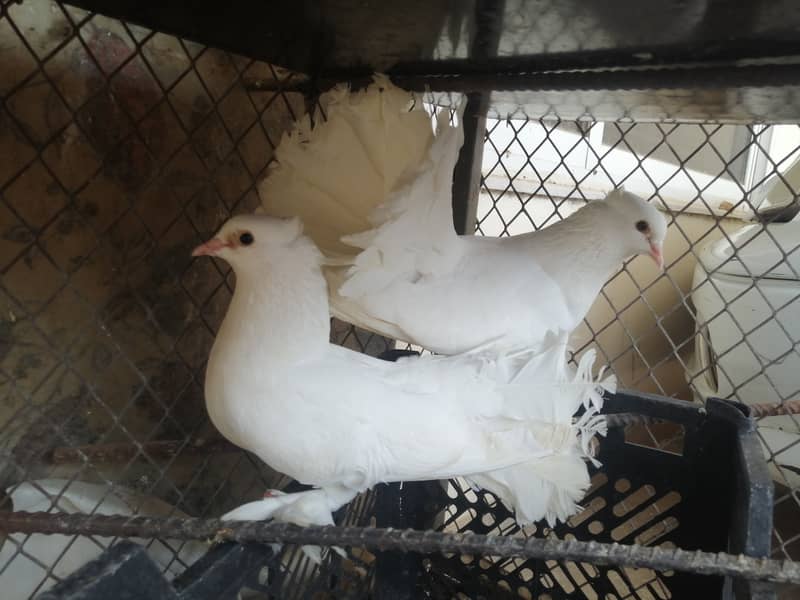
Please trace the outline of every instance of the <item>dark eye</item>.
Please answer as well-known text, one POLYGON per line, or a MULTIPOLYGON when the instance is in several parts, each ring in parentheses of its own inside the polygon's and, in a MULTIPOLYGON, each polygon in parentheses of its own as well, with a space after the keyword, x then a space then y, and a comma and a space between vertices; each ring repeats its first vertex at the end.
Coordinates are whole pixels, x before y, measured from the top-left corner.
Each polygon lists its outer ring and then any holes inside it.
POLYGON ((244 232, 239 236, 239 240, 242 245, 247 246, 248 246, 254 242, 254 238, 252 234, 248 232, 244 232))
POLYGON ((641 221, 636 222, 635 226, 638 231, 644 233, 648 231, 649 230, 649 226, 647 222, 643 220, 639 220, 641 221))

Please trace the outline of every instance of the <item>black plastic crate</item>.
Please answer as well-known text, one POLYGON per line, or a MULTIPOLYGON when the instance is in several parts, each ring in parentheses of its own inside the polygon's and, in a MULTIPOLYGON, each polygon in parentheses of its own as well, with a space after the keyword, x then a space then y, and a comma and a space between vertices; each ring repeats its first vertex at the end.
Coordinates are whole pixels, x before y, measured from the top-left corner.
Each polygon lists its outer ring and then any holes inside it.
MULTIPOLYGON (((683 430, 671 452, 628 442, 624 428, 612 428, 598 450, 602 467, 593 470, 592 487, 582 503, 585 509, 567 522, 550 529, 543 522, 522 531, 514 524, 510 514, 488 494, 457 487, 447 505, 446 529, 489 534, 552 536, 556 538, 626 544, 656 545, 714 552, 724 551, 760 557, 769 557, 773 487, 752 421, 743 405, 711 399, 705 407, 650 395, 622 393, 607 398, 604 413, 637 413, 679 425, 683 430)), ((625 569, 563 562, 452 556, 432 557, 420 585, 434 597, 451 597, 461 592, 469 597, 497 597, 493 589, 505 589, 511 597, 538 598, 676 599, 693 598, 774 598, 772 586, 747 582, 727 582, 721 577, 698 576, 683 572, 660 573, 644 569, 625 569)))
MULTIPOLYGON (((635 413, 670 423, 680 432, 667 451, 631 443, 623 427, 612 428, 598 449, 602 467, 593 468, 592 487, 583 502, 584 511, 552 529, 541 523, 520 530, 509 512, 489 494, 468 489, 457 481, 383 485, 341 510, 338 520, 343 523, 387 527, 432 528, 490 534, 552 536, 557 538, 665 546, 768 557, 770 548, 772 484, 755 431, 744 405, 711 399, 706 407, 649 395, 622 393, 607 397, 605 413, 635 413)), ((223 598, 242 585, 269 598, 547 598, 649 599, 776 598, 771 585, 684 573, 593 566, 583 563, 453 555, 445 556, 349 549, 347 560, 331 552, 319 567, 312 566, 296 548, 287 547, 277 556, 262 546, 240 547, 228 545, 212 550, 200 564, 186 572, 161 598, 223 598)), ((95 598, 74 595, 85 580, 79 577, 55 587, 46 598, 95 598)), ((121 578, 110 587, 96 587, 106 597, 109 591, 137 579, 122 576, 126 569, 103 569, 93 565, 85 568, 121 578)), ((137 552, 110 552, 99 561, 130 561, 128 567, 138 570, 142 557, 137 552)))

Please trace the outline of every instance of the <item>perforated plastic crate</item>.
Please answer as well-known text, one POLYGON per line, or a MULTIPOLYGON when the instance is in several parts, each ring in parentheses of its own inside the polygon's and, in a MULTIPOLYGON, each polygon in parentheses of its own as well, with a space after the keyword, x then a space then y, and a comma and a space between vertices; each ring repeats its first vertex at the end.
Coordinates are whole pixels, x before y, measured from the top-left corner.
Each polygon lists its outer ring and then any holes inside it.
MULTIPOLYGON (((583 502, 584 510, 565 523, 550 529, 544 524, 519 529, 509 513, 488 494, 450 484, 443 528, 509 535, 530 535, 624 544, 657 545, 715 552, 720 551, 768 557, 770 545, 772 486, 755 431, 742 405, 712 399, 705 407, 654 396, 621 393, 607 399, 605 413, 630 412, 665 420, 664 429, 674 429, 671 441, 660 449, 637 441, 637 432, 614 427, 599 447, 600 468, 594 469, 591 488, 583 502)), ((745 582, 726 582, 720 577, 698 576, 682 572, 659 573, 648 569, 608 568, 581 563, 457 556, 432 558, 421 585, 433 591, 433 597, 449 597, 460 592, 474 598, 478 589, 484 597, 495 597, 495 588, 523 598, 683 599, 688 598, 723 598, 734 592, 736 598, 774 598, 771 587, 745 582)))
MULTIPOLYGON (((606 412, 638 414, 661 420, 674 435, 664 448, 643 445, 636 432, 613 427, 598 448, 602 467, 593 469, 592 486, 583 503, 584 511, 552 529, 541 523, 519 529, 509 512, 488 493, 473 491, 459 481, 383 485, 341 510, 338 522, 355 525, 461 531, 489 534, 547 537, 740 553, 760 557, 768 557, 770 545, 772 485, 752 424, 742 405, 714 399, 704 407, 660 397, 622 393, 607 398, 606 412)), ((613 600, 748 598, 767 600, 775 596, 771 585, 684 573, 597 566, 584 563, 461 555, 425 555, 397 552, 376 552, 349 547, 347 559, 330 552, 320 567, 312 565, 295 547, 285 547, 277 556, 256 545, 231 552, 231 546, 213 549, 202 562, 181 576, 173 588, 152 584, 166 598, 219 598, 244 586, 256 598, 534 598, 538 599, 583 598, 613 600)), ((106 569, 88 566, 90 573, 112 573, 121 578, 110 587, 99 586, 94 575, 91 584, 103 598, 112 590, 138 581, 120 569, 106 569)), ((88 579, 84 576, 63 582, 47 598, 72 598, 88 579)), ((104 560, 129 560, 128 568, 138 569, 145 555, 119 551, 104 560)))

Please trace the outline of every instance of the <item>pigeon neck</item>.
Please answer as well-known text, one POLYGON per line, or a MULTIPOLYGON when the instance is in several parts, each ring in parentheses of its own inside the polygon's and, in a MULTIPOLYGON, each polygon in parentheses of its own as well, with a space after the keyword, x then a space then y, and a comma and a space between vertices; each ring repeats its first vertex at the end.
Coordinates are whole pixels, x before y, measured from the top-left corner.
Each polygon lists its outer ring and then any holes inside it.
POLYGON ((237 283, 229 309, 219 333, 244 361, 252 360, 264 366, 264 360, 293 363, 311 356, 328 346, 330 323, 326 283, 319 267, 319 255, 315 248, 295 247, 283 257, 277 256, 265 261, 256 268, 237 273, 237 283))
POLYGON ((626 257, 617 240, 607 237, 598 236, 593 239, 591 244, 578 249, 574 257, 574 266, 573 275, 575 279, 575 286, 586 288, 586 297, 591 298, 592 302, 605 284, 621 267, 626 257))
POLYGON ((583 319, 600 291, 608 280, 621 266, 627 256, 624 246, 618 237, 607 233, 617 230, 617 225, 609 220, 608 213, 599 206, 589 205, 566 219, 544 230, 548 234, 540 239, 553 249, 551 253, 552 259, 542 266, 547 271, 570 292, 565 299, 573 313, 583 319))
POLYGON ((603 203, 595 201, 554 226, 553 230, 562 227, 571 236, 578 236, 581 241, 574 243, 575 252, 582 259, 586 259, 580 265, 606 279, 617 270, 630 253, 626 249, 623 237, 619 234, 619 223, 615 221, 615 215, 609 211, 603 203))

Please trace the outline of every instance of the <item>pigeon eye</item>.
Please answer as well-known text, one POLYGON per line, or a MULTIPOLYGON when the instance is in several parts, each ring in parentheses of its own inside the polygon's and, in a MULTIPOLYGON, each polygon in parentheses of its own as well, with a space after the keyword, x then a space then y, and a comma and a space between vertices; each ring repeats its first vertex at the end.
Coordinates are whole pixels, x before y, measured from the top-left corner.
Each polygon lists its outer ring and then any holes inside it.
POLYGON ((636 222, 635 226, 638 231, 644 233, 648 231, 649 230, 649 226, 647 222, 643 220, 639 220, 641 221, 636 222))
POLYGON ((244 232, 239 236, 239 240, 242 245, 247 246, 251 245, 254 241, 254 238, 252 234, 248 232, 244 232))

